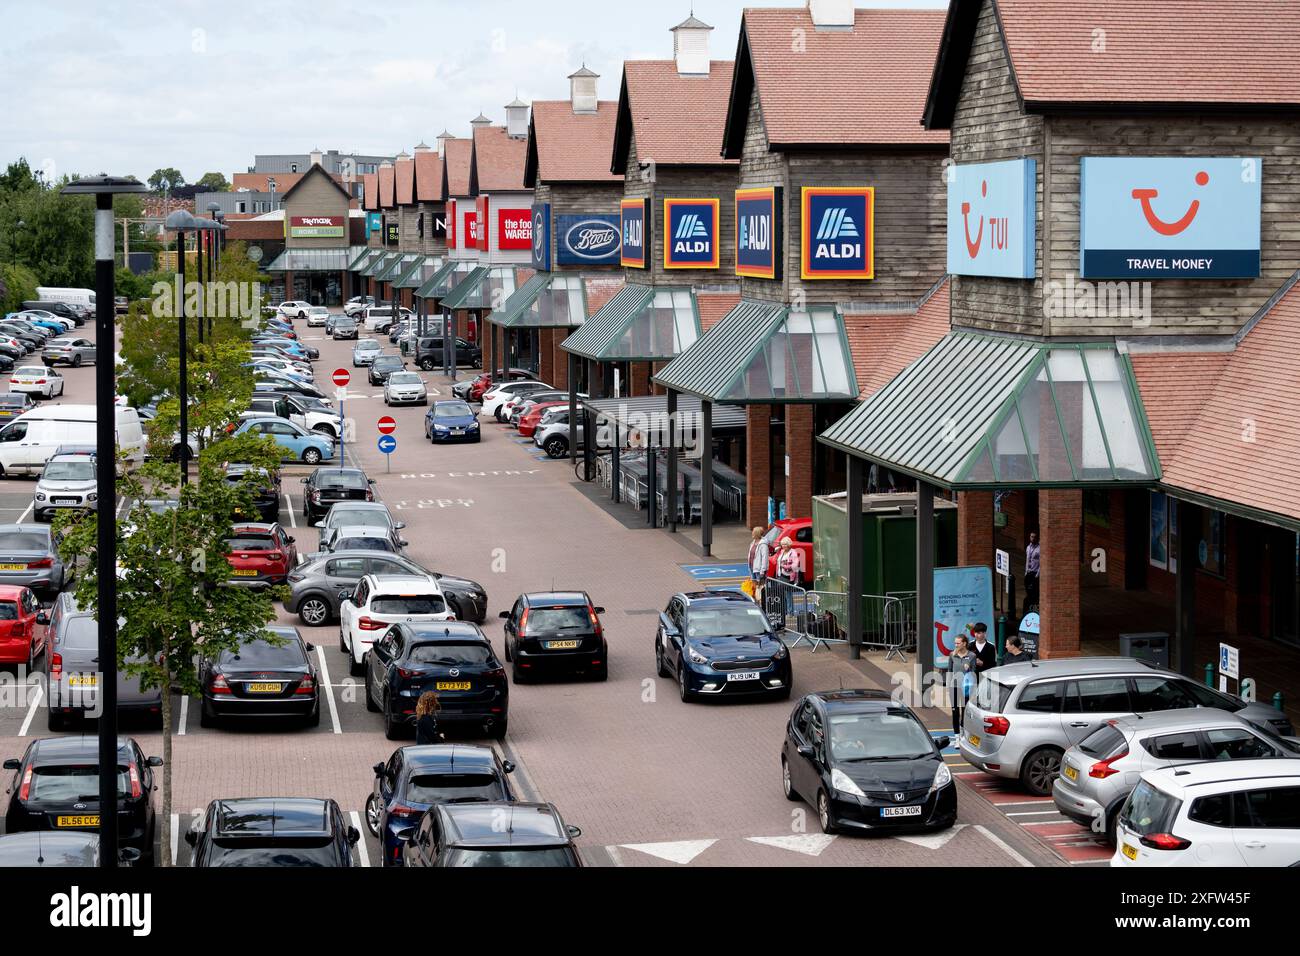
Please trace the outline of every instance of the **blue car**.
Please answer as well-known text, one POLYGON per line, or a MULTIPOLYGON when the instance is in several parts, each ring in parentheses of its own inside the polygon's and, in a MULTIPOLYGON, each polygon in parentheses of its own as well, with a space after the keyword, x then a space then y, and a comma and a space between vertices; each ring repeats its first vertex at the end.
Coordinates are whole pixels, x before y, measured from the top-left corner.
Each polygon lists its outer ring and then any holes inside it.
POLYGON ((271 346, 297 359, 308 360, 309 354, 304 346, 296 341, 272 336, 270 337, 261 337, 253 339, 253 344, 271 346))
POLYGON ((56 321, 31 315, 27 315, 22 318, 30 325, 46 329, 58 335, 66 334, 70 331, 63 324, 56 321))
POLYGON ((311 432, 286 419, 270 416, 263 418, 251 418, 245 421, 235 430, 234 435, 251 433, 273 438, 282 450, 282 456, 287 460, 299 460, 312 465, 333 459, 335 452, 333 440, 319 432, 311 432))
POLYGON ((481 429, 477 416, 466 402, 458 400, 435 401, 426 413, 425 420, 426 435, 431 442, 479 442, 481 438, 481 429))
POLYGON ((675 594, 659 617, 654 649, 658 676, 676 679, 681 700, 688 702, 705 697, 758 696, 781 699, 789 698, 792 685, 792 670, 789 651, 777 635, 767 616, 750 598, 738 592, 717 592, 701 591, 675 594))
POLYGON ((395 751, 388 760, 374 765, 375 780, 372 792, 367 799, 365 813, 367 826, 381 844, 382 866, 401 866, 404 841, 397 835, 401 830, 411 830, 427 810, 436 803, 517 802, 506 776, 515 770, 513 762, 501 760, 493 748, 466 744, 439 744, 402 747, 395 751))

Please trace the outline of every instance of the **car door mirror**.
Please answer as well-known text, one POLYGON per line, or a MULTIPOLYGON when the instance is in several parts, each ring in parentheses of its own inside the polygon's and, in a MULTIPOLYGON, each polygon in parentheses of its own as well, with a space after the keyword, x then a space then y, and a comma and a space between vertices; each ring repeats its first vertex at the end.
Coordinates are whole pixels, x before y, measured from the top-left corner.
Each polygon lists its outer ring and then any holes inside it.
POLYGON ((338 597, 341 602, 352 602, 352 591, 344 589, 339 591, 338 597))
POLYGON ((286 536, 287 543, 292 544, 296 543, 296 538, 293 536, 286 536))
POLYGON ((305 485, 309 483, 309 479, 308 477, 304 477, 300 479, 300 483, 304 484, 305 485))
POLYGON ((16 758, 9 758, 4 761, 3 765, 3 769, 17 771, 20 767, 20 761, 16 758))
POLYGON ((369 485, 370 484, 372 485, 376 484, 376 479, 370 478, 367 479, 369 485))
POLYGON ((511 616, 511 612, 503 610, 499 612, 498 617, 504 620, 509 620, 511 616))
POLYGON ((313 527, 320 529, 325 528, 325 521, 323 520, 315 523, 313 527))
POLYGON ((571 839, 576 839, 582 835, 582 831, 580 827, 573 825, 566 825, 566 831, 571 839))
POLYGON ((410 842, 416 833, 416 826, 410 826, 401 828, 395 831, 395 835, 396 839, 402 842, 410 842))
POLYGON ((383 775, 385 771, 385 765, 382 761, 373 765, 372 769, 376 777, 378 777, 383 775))
POLYGON ((508 774, 513 773, 516 769, 516 765, 511 761, 505 760, 502 764, 504 772, 508 774))
POLYGON ((943 750, 949 747, 951 743, 951 740, 949 736, 940 736, 934 740, 936 746, 939 750, 943 750))
POLYGON ((141 858, 141 853, 139 849, 128 847, 121 847, 118 851, 118 859, 120 864, 130 867, 138 863, 141 858))
POLYGON ((154 768, 163 766, 164 762, 162 758, 157 756, 149 756, 146 761, 148 766, 154 768))
POLYGON ((393 527, 397 530, 403 530, 406 526, 405 522, 396 522, 393 527))
POLYGON ((346 835, 348 843, 354 846, 358 844, 360 840, 360 834, 356 827, 352 826, 348 826, 346 835))
POLYGON ((814 749, 809 745, 806 744, 798 746, 797 750, 798 754, 802 757, 811 761, 815 758, 814 749))
POLYGON ((404 548, 409 546, 409 541, 405 539, 400 539, 398 543, 402 547, 404 548))
POLYGON ((598 615, 602 615, 606 613, 605 607, 601 606, 595 606, 594 609, 594 613, 598 615))
POLYGON ((197 829, 191 828, 186 833, 184 839, 187 844, 192 847, 196 847, 199 832, 197 829))
POLYGON ((43 625, 48 625, 50 621, 50 616, 43 610, 36 615, 36 623, 43 625))
POLYGON ((316 646, 312 643, 309 642, 305 644, 305 650, 310 653, 316 651, 316 646))

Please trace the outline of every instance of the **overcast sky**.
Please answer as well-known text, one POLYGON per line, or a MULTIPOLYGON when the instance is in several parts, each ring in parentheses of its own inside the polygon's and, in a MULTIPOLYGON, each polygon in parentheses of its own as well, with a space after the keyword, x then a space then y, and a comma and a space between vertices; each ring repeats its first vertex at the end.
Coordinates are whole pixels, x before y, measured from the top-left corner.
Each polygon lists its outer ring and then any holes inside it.
MULTIPOLYGON (((388 155, 434 139, 443 128, 467 136, 469 120, 480 112, 503 124, 505 104, 517 95, 525 101, 568 97, 567 75, 584 63, 599 73, 601 99, 617 98, 623 59, 671 57, 671 27, 691 13, 691 2, 641 3, 624 0, 373 0, 364 4, 332 0, 166 0, 66 0, 56 3, 7 3, 0 53, 6 88, 0 102, 0 164, 23 156, 55 178, 66 173, 134 174, 143 180, 158 167, 176 166, 191 183, 207 171, 243 172, 257 153, 305 153, 316 147, 388 155)), ((798 1, 695 0, 694 14, 714 26, 711 49, 714 58, 731 59, 735 54, 741 10, 747 6, 799 6, 798 1)), ((946 7, 945 0, 859 1, 858 6, 946 7)))

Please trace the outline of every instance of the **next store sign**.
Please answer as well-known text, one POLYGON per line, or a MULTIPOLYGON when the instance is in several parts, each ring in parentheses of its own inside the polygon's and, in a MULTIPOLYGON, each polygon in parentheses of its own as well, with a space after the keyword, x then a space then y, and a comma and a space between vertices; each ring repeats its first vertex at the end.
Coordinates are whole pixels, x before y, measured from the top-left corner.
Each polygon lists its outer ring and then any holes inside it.
POLYGON ((1080 274, 1087 279, 1220 279, 1257 278, 1260 272, 1261 159, 1257 157, 1083 157, 1080 172, 1080 274))
POLYGON ((1030 279, 1035 278, 1036 190, 1036 162, 1034 158, 947 166, 947 270, 950 274, 1030 279))
POLYGON ((801 206, 801 278, 805 280, 838 279, 872 279, 874 275, 874 187, 803 187, 801 206))
POLYGON ((783 189, 779 186, 739 189, 735 192, 735 214, 737 235, 735 275, 746 277, 779 280, 782 272, 783 244, 783 189))

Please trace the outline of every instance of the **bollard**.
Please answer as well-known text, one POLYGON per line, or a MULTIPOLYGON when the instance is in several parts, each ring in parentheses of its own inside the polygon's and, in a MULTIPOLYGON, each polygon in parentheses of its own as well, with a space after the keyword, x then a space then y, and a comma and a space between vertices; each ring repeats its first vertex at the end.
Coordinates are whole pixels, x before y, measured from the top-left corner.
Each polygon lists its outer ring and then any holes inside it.
POLYGON ((1204 682, 1207 687, 1214 688, 1214 667, 1213 663, 1207 663, 1205 666, 1205 671, 1204 682))
POLYGON ((1273 706, 1279 711, 1284 711, 1284 698, 1282 692, 1278 691, 1273 695, 1272 700, 1273 706))
POLYGON ((1007 636, 1007 628, 1008 620, 1007 615, 1003 614, 998 616, 995 623, 996 643, 996 665, 1000 666, 1003 661, 1007 636))

